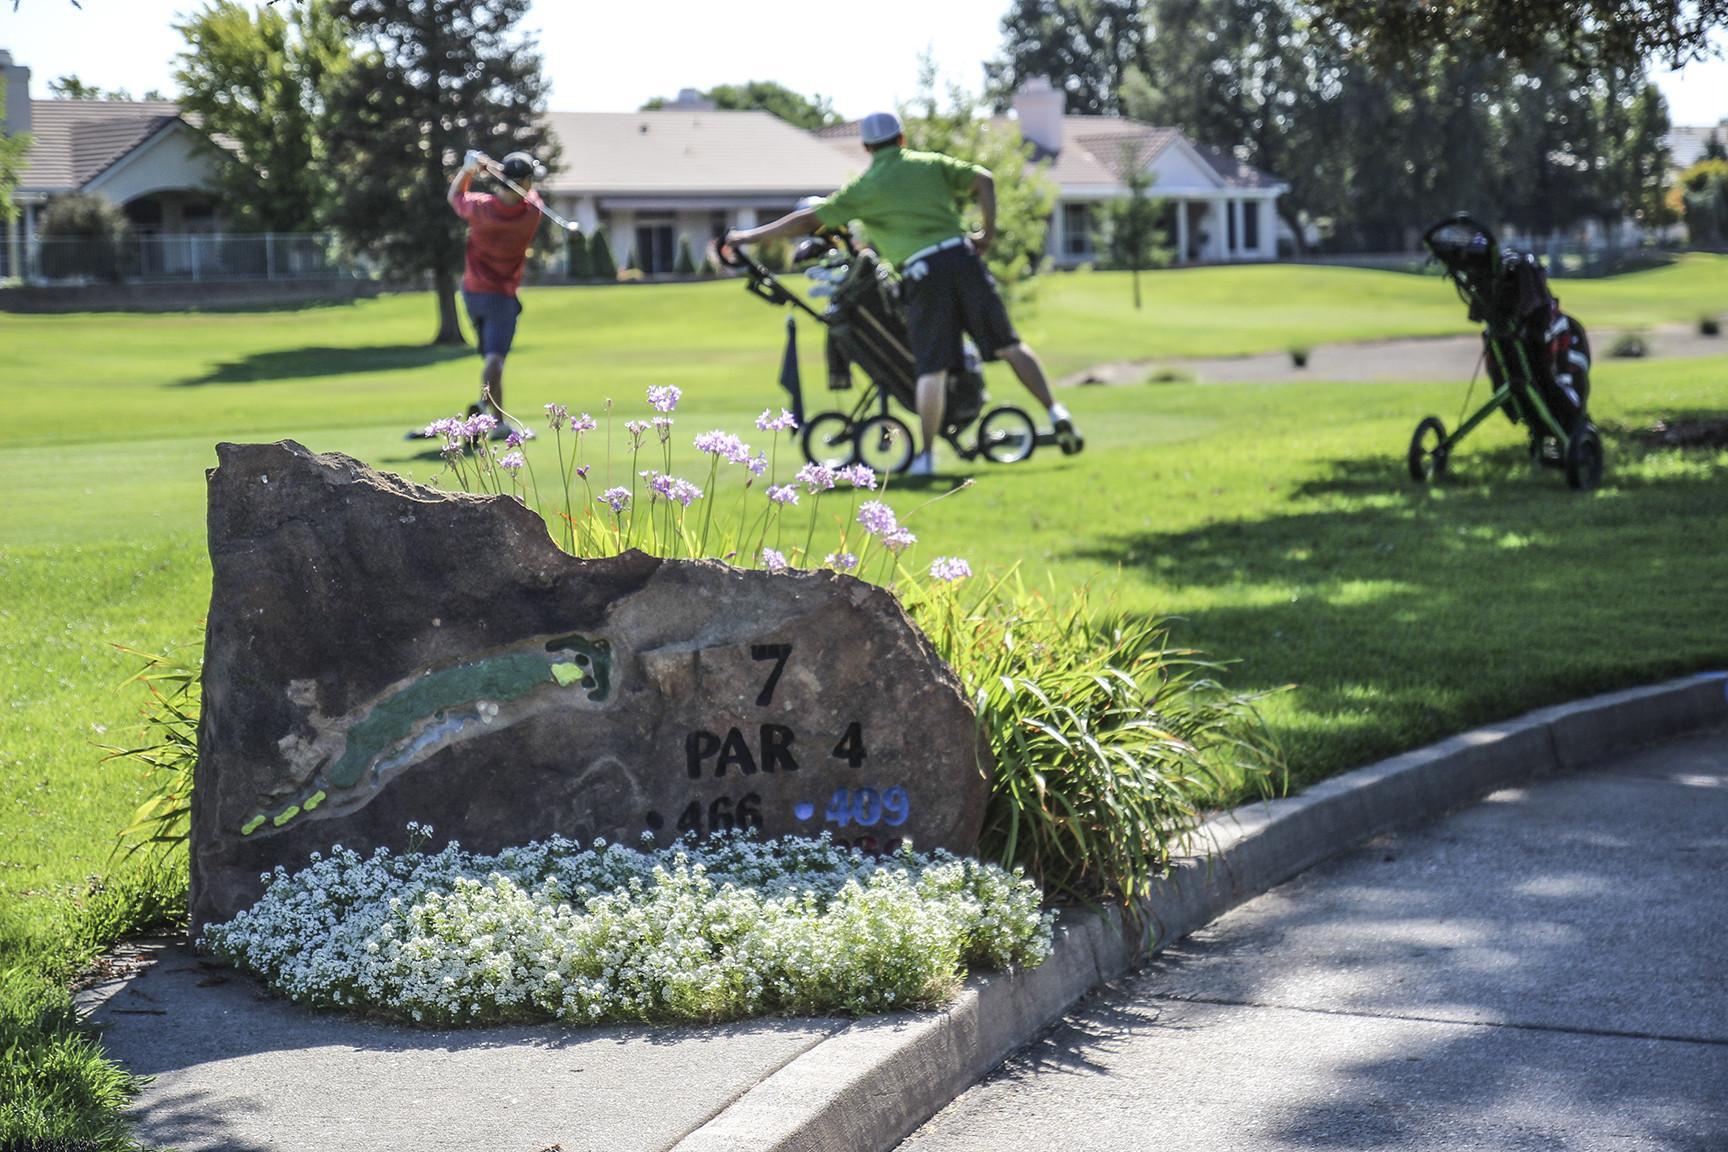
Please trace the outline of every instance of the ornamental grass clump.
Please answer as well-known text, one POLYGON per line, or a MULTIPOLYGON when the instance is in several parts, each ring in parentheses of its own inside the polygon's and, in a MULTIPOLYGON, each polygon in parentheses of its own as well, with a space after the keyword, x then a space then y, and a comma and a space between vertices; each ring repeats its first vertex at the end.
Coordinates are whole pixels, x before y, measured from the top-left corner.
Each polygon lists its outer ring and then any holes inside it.
POLYGON ((880 859, 811 839, 762 842, 745 833, 726 833, 706 841, 638 851, 599 842, 589 849, 558 837, 488 856, 465 852, 454 842, 437 853, 377 851, 368 859, 339 846, 297 873, 276 869, 260 902, 230 921, 206 928, 200 943, 211 953, 258 974, 274 990, 302 1004, 358 1010, 436 1026, 551 1019, 573 1024, 630 1021, 718 1021, 775 1013, 865 1013, 939 1005, 952 995, 968 966, 1035 966, 1049 956, 1052 921, 1033 882, 998 867, 909 848, 880 859))
POLYGON ((1092 606, 1084 587, 1061 602, 1028 589, 1014 576, 998 579, 969 594, 956 562, 939 558, 932 566, 932 580, 909 594, 909 608, 966 685, 996 761, 980 856, 1023 869, 1054 896, 1080 900, 1142 897, 1210 808, 1282 792, 1287 776, 1278 747, 1256 711, 1255 698, 1227 692, 1213 677, 1219 666, 1193 650, 1173 647, 1166 624, 1092 606))

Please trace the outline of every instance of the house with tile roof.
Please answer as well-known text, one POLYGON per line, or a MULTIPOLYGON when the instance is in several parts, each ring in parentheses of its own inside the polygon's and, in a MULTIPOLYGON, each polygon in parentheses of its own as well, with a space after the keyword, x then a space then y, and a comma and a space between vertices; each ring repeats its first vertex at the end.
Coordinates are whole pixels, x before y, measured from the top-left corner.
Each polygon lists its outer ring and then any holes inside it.
MULTIPOLYGON (((1279 238, 1288 232, 1275 211, 1278 196, 1289 190, 1287 184, 1226 152, 1195 143, 1178 130, 1121 117, 1065 114, 1065 96, 1045 79, 1029 80, 1013 97, 1014 117, 999 119, 998 125, 1018 132, 1033 145, 1032 163, 1042 165, 1057 191, 1057 204, 1051 220, 1044 253, 1057 268, 1070 268, 1096 261, 1095 238, 1104 205, 1129 195, 1127 177, 1135 168, 1152 177, 1147 195, 1167 202, 1167 241, 1178 264, 1266 261, 1277 258, 1279 238)), ((820 135, 845 151, 859 150, 857 121, 821 131, 820 135)))
POLYGON ((14 63, 9 52, 0 49, 0 65, 7 93, 4 128, 8 135, 28 133, 33 140, 14 198, 20 210, 4 240, 4 263, 7 269, 21 267, 22 249, 35 236, 40 209, 50 198, 75 191, 99 195, 122 207, 138 235, 214 232, 221 230, 219 206, 210 192, 210 159, 201 147, 201 136, 170 101, 36 100, 29 97, 30 69, 14 63))
MULTIPOLYGON (((645 273, 670 272, 683 242, 697 253, 727 228, 745 228, 787 212, 803 197, 831 193, 869 165, 853 124, 812 134, 762 111, 719 111, 688 90, 658 110, 626 113, 551 112, 548 127, 562 146, 562 164, 538 186, 550 205, 592 233, 604 226, 619 267, 632 257, 645 273)), ((1047 255, 1060 268, 1094 261, 1094 234, 1102 205, 1126 195, 1125 166, 1136 166, 1154 176, 1151 194, 1170 203, 1170 240, 1181 263, 1265 260, 1276 257, 1279 224, 1273 207, 1285 184, 1221 152, 1198 146, 1178 131, 1120 118, 1064 115, 1062 93, 1035 81, 1015 96, 1015 118, 1003 120, 1031 141, 1060 194, 1047 239, 1047 255)), ((6 131, 31 133, 33 143, 16 197, 23 210, 0 252, 5 269, 21 267, 22 248, 32 243, 41 206, 55 196, 76 191, 101 195, 122 208, 141 237, 222 232, 222 208, 213 191, 212 159, 195 124, 169 102, 31 100, 28 70, 0 51, 8 93, 6 131)))

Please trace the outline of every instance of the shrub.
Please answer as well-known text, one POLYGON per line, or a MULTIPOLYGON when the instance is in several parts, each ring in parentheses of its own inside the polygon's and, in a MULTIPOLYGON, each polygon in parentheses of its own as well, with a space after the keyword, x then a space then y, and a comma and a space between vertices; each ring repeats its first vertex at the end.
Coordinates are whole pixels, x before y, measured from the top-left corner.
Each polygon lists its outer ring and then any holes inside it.
POLYGON ((129 222, 121 210, 105 199, 91 194, 74 193, 51 199, 43 213, 39 227, 43 242, 40 257, 43 275, 52 279, 91 279, 114 281, 121 279, 124 263, 122 252, 129 230, 129 222))
POLYGON ((1294 346, 1289 351, 1293 367, 1300 369, 1306 368, 1310 357, 1310 349, 1304 346, 1294 346))
POLYGON ((1072 899, 1138 898, 1167 866, 1173 850, 1202 817, 1203 808, 1282 791, 1287 775, 1274 741, 1255 711, 1253 698, 1228 693, 1211 677, 1218 667, 1194 651, 1171 647, 1166 624, 1129 617, 1107 607, 1095 613, 1084 589, 1062 602, 1028 591, 1016 578, 992 582, 970 605, 963 604, 958 584, 931 583, 909 606, 968 688, 997 762, 981 857, 1023 868, 1049 891, 1072 899))
POLYGON ((1649 349, 1643 334, 1629 332, 1618 336, 1610 345, 1609 356, 1615 358, 1643 358, 1649 354, 1649 349))
POLYGON ((1699 318, 1698 327, 1700 335, 1706 337, 1715 337, 1720 334, 1721 328, 1719 319, 1712 315, 1706 315, 1699 318))
POLYGON ((589 245, 590 269, 591 278, 602 281, 616 281, 618 271, 613 257, 609 239, 604 228, 597 228, 589 245))
POLYGON ((593 273, 592 262, 589 251, 589 242, 582 232, 573 232, 568 235, 567 246, 567 278, 573 280, 586 280, 591 278, 593 273))
POLYGON ((681 234, 673 270, 676 275, 690 276, 695 274, 696 268, 693 252, 688 237, 681 234))
POLYGON ((278 867, 263 899, 231 921, 207 928, 201 942, 215 954, 258 973, 274 990, 304 1004, 367 1009, 429 1025, 551 1019, 572 1023, 645 1020, 719 1021, 766 1013, 863 1013, 938 1005, 952 995, 967 965, 1038 965, 1049 955, 1051 923, 1035 886, 996 867, 908 849, 879 860, 820 841, 787 839, 766 845, 741 832, 642 852, 597 842, 589 849, 558 837, 487 856, 465 853, 454 842, 436 854, 375 852, 369 859, 340 847, 293 875, 278 867))

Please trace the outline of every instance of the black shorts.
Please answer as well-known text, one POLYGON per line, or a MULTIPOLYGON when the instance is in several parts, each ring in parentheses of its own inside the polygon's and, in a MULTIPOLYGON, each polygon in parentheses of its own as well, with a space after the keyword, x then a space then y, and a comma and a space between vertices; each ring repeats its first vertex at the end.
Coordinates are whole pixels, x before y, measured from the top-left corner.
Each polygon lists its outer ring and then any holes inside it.
POLYGON ((962 369, 964 365, 962 334, 969 334, 985 360, 995 359, 997 352, 1020 342, 994 281, 983 260, 967 246, 957 246, 908 263, 900 273, 917 376, 962 369))

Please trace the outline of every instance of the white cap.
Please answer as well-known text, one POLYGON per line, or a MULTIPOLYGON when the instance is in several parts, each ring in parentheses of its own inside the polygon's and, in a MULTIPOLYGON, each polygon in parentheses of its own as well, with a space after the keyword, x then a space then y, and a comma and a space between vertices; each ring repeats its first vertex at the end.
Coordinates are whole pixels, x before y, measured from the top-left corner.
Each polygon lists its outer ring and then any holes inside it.
POLYGON ((861 138, 864 145, 871 146, 893 141, 903 133, 903 126, 899 117, 891 112, 875 112, 866 116, 861 123, 861 138))

